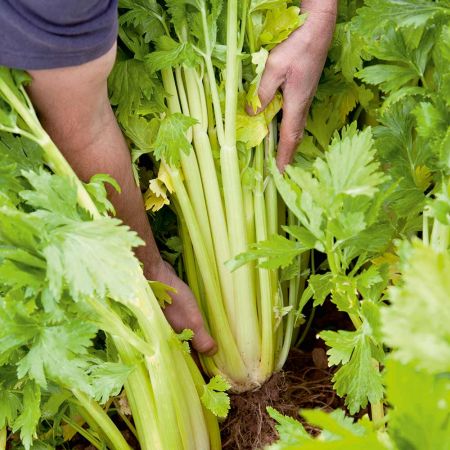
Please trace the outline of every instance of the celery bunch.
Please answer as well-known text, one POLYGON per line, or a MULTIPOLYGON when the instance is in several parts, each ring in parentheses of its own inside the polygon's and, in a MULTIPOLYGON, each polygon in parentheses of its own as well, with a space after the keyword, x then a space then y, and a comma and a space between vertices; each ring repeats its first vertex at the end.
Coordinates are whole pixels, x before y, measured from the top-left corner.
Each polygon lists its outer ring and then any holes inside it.
POLYGON ((245 112, 246 103, 256 109, 260 106, 257 91, 269 50, 290 35, 304 21, 298 8, 283 0, 229 1, 169 0, 163 5, 154 1, 123 1, 119 4, 122 8, 120 35, 122 49, 110 80, 111 100, 124 131, 132 142, 135 162, 143 153, 150 153, 160 163, 158 178, 151 181, 146 197, 149 208, 156 209, 169 202, 169 194, 178 214, 187 279, 197 298, 208 327, 220 350, 213 358, 201 358, 209 375, 220 374, 230 381, 234 390, 240 391, 256 387, 283 365, 293 334, 295 318, 292 311, 296 308, 299 288, 300 258, 296 259, 288 275, 266 268, 257 268, 253 262, 246 262, 239 267, 227 262, 256 243, 278 233, 285 222, 286 214, 278 203, 276 188, 268 167, 276 148, 277 132, 275 116, 281 107, 281 96, 276 96, 266 110, 252 117, 245 112))

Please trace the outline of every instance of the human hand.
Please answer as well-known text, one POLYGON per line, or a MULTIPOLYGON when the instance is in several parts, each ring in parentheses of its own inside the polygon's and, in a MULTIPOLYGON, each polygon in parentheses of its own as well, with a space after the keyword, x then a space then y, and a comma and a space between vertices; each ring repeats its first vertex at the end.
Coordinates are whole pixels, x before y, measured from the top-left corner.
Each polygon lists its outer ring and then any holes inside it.
POLYGON ((208 356, 214 355, 217 351, 217 346, 215 342, 209 334, 206 329, 194 295, 190 289, 176 274, 173 268, 166 261, 162 261, 157 267, 152 269, 151 280, 159 281, 174 288, 177 292, 168 292, 172 298, 172 303, 166 305, 163 311, 168 321, 176 332, 180 332, 184 329, 191 329, 194 333, 192 340, 192 345, 199 353, 203 353, 208 356))
POLYGON ((303 135, 308 112, 322 72, 332 37, 336 20, 337 8, 337 0, 302 0, 302 13, 308 13, 307 19, 304 24, 270 52, 261 80, 258 92, 261 106, 257 113, 263 110, 272 100, 277 90, 281 88, 283 95, 283 115, 281 123, 276 162, 280 172, 292 161, 297 146, 303 135))

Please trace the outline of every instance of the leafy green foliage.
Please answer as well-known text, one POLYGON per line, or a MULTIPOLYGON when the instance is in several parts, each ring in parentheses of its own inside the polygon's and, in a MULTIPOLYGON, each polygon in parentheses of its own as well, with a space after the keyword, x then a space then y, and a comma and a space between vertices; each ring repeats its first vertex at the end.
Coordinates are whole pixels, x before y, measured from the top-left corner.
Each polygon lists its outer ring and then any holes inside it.
POLYGON ((333 377, 334 386, 338 395, 345 396, 345 402, 351 414, 353 414, 361 408, 367 407, 368 402, 376 403, 382 400, 383 396, 383 388, 380 374, 372 353, 371 338, 370 331, 364 327, 360 327, 357 331, 353 332, 340 331, 336 332, 330 331, 323 331, 320 335, 325 341, 330 348, 328 351, 330 365, 342 364, 333 377))
POLYGON ((403 271, 402 283, 392 288, 389 294, 390 306, 382 309, 382 328, 387 344, 393 348, 392 354, 394 358, 405 364, 409 363, 420 370, 432 373, 448 372, 450 368, 450 337, 448 324, 450 319, 449 291, 450 287, 449 283, 450 257, 447 253, 438 253, 418 242, 413 242, 410 248, 402 250, 409 253, 403 271), (427 321, 423 317, 432 318, 433 326, 427 321))
POLYGON ((177 167, 180 163, 182 152, 188 155, 192 148, 190 143, 187 138, 186 134, 190 127, 196 124, 196 120, 179 113, 175 113, 167 116, 161 121, 153 146, 155 159, 159 160, 164 159, 169 165, 177 167))
POLYGON ((209 382, 209 383, 204 386, 202 395, 201 400, 205 407, 207 408, 217 416, 220 417, 226 417, 230 407, 230 400, 226 392, 231 387, 229 383, 220 376, 214 376, 209 382))

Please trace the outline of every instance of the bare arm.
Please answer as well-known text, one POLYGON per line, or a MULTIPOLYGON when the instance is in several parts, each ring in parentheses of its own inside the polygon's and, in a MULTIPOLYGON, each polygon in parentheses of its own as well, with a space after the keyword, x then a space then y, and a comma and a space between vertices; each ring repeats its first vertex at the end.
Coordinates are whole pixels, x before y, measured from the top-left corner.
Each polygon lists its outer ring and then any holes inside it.
POLYGON ((107 78, 114 63, 116 50, 115 45, 108 53, 97 59, 79 66, 55 69, 31 71, 32 81, 28 91, 47 131, 81 179, 87 182, 95 173, 107 173, 117 180, 122 190, 120 194, 111 189, 110 198, 116 210, 117 216, 139 234, 147 245, 136 250, 136 254, 143 263, 145 274, 149 279, 161 281, 174 287, 178 291, 173 295, 173 303, 165 308, 166 316, 176 331, 180 331, 184 328, 191 328, 195 334, 193 345, 200 352, 214 352, 215 344, 206 331, 194 297, 187 285, 181 281, 162 259, 156 245, 146 214, 140 190, 136 185, 132 174, 130 154, 109 103, 107 91, 107 78))

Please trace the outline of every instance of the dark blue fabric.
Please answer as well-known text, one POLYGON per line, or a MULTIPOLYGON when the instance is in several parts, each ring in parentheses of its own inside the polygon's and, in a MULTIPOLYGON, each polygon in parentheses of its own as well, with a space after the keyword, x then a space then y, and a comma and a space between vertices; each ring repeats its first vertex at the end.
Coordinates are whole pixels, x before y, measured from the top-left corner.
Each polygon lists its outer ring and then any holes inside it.
POLYGON ((0 0, 0 65, 23 69, 45 69, 78 65, 94 59, 106 53, 113 45, 117 37, 117 0, 0 0))

